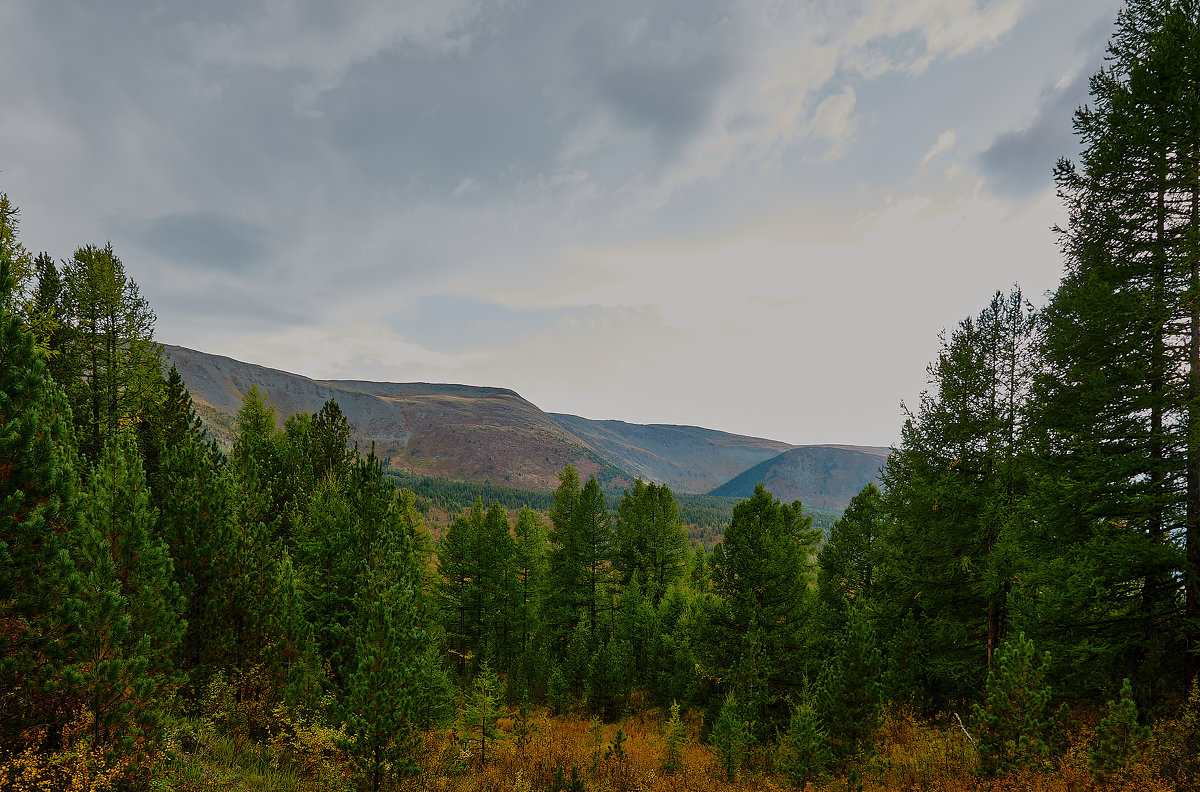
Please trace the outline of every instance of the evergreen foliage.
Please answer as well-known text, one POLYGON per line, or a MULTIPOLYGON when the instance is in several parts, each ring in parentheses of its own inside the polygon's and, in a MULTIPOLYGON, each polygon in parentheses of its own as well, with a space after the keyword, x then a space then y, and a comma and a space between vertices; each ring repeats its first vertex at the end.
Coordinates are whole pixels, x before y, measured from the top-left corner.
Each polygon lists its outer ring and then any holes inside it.
POLYGON ((726 680, 729 690, 741 697, 751 719, 762 729, 787 722, 786 695, 799 692, 804 669, 800 661, 805 655, 805 632, 812 614, 810 587, 813 578, 815 549, 818 538, 797 502, 789 506, 780 503, 760 483, 753 497, 735 507, 734 517, 722 543, 714 548, 712 564, 712 590, 716 596, 707 609, 707 632, 701 649, 712 675, 726 680))
POLYGON ((739 701, 733 693, 728 693, 725 698, 720 710, 720 714, 712 728, 709 738, 729 782, 735 782, 746 760, 748 751, 753 741, 750 729, 750 724, 743 716, 739 701))
MULTIPOLYGON (((1200 398, 1200 310, 1195 296, 1200 287, 1200 192, 1196 188, 1199 94, 1196 90, 1200 10, 1191 0, 1130 0, 1119 14, 1105 67, 1091 79, 1091 101, 1074 115, 1083 151, 1078 164, 1061 159, 1054 176, 1071 218, 1059 235, 1066 265, 1062 280, 1046 311, 1041 352, 1043 368, 1035 393, 1040 481, 1038 508, 1044 542, 1030 549, 1047 559, 1039 638, 1052 644, 1066 664, 1076 669, 1132 677, 1139 686, 1195 673, 1200 603, 1200 398), (1101 597, 1080 595, 1091 590, 1106 593, 1101 597)), ((1106 677, 1084 672, 1075 686, 1094 689, 1106 677)))
POLYGON ((1035 651, 1033 641, 1020 632, 1002 645, 995 662, 988 672, 983 704, 975 704, 975 720, 979 729, 978 745, 981 771, 987 775, 996 775, 1020 768, 1038 766, 1046 761, 1057 732, 1061 727, 1061 715, 1050 709, 1052 694, 1045 677, 1050 663, 1050 654, 1046 652, 1039 657, 1035 651))
POLYGON ((364 538, 367 548, 354 601, 355 611, 353 626, 354 663, 346 681, 345 719, 349 739, 346 746, 360 775, 374 792, 388 779, 414 774, 417 770, 414 754, 420 738, 416 728, 420 658, 425 635, 421 621, 422 610, 420 576, 413 554, 410 533, 400 518, 391 508, 393 486, 383 478, 379 463, 373 456, 356 466, 364 538))
POLYGON ((845 631, 836 653, 821 675, 815 700, 828 726, 828 737, 834 758, 842 764, 856 759, 872 751, 871 736, 881 719, 880 681, 882 669, 882 655, 876 644, 875 632, 865 607, 861 605, 851 606, 845 631))
MULTIPOLYGON (((0 246, 0 626, 0 742, 10 739, 34 723, 49 724, 55 731, 64 725, 61 673, 70 656, 67 646, 78 624, 78 602, 81 580, 68 552, 68 535, 75 523, 80 505, 71 414, 63 391, 50 379, 44 360, 36 353, 33 336, 20 320, 12 276, 11 241, 0 246)), ((8 200, 0 197, 0 210, 8 200)))
POLYGON ((631 491, 627 489, 618 506, 612 562, 619 575, 621 586, 627 586, 640 574, 644 588, 653 604, 657 605, 670 586, 683 576, 689 545, 676 500, 670 489, 664 485, 648 484, 638 479, 631 491))
POLYGON ((833 763, 833 756, 830 748, 828 735, 821 715, 815 707, 806 703, 794 708, 788 730, 780 740, 781 755, 779 759, 780 768, 792 781, 798 789, 804 790, 810 781, 820 783, 833 763))
POLYGON ((160 366, 161 349, 153 339, 155 317, 133 280, 125 275, 124 266, 110 245, 102 247, 87 245, 76 250, 62 272, 65 334, 63 354, 76 363, 62 384, 68 392, 78 432, 80 450, 88 460, 95 462, 102 452, 106 438, 131 427, 138 417, 156 398, 162 382, 160 366))
POLYGON ((1095 746, 1088 751, 1087 767, 1094 778, 1102 779, 1123 771, 1138 758, 1150 736, 1150 729, 1140 723, 1130 681, 1127 677, 1123 682, 1118 698, 1109 702, 1107 715, 1102 719, 1097 730, 1095 746))
POLYGON ((84 507, 72 532, 72 552, 83 575, 77 663, 71 671, 71 686, 79 692, 93 714, 93 737, 97 745, 133 748, 141 738, 157 739, 166 704, 173 691, 174 650, 186 628, 181 616, 184 609, 167 547, 159 537, 134 438, 126 432, 108 441, 86 487, 84 507))
POLYGON ((969 697, 977 682, 980 658, 988 664, 1012 622, 1010 594, 1025 556, 1020 550, 1025 537, 1022 507, 1027 478, 1023 413, 1030 377, 1033 317, 1019 290, 1006 296, 998 293, 977 317, 963 320, 943 346, 929 373, 932 391, 923 394, 918 412, 909 414, 902 429, 902 441, 884 469, 886 532, 881 538, 886 556, 886 572, 878 586, 881 608, 895 624, 906 611, 937 616, 921 622, 929 652, 931 693, 938 703, 969 697))
POLYGON ((672 702, 669 712, 669 717, 663 728, 663 753, 660 759, 660 769, 667 775, 673 774, 682 768, 682 750, 687 741, 687 734, 686 727, 681 718, 679 702, 672 702))
POLYGON ((501 700, 499 679, 486 661, 480 668, 469 693, 465 699, 459 722, 459 731, 464 743, 472 751, 477 747, 480 766, 486 766, 489 746, 493 749, 507 740, 507 733, 500 730, 497 725, 499 718, 505 714, 501 700))

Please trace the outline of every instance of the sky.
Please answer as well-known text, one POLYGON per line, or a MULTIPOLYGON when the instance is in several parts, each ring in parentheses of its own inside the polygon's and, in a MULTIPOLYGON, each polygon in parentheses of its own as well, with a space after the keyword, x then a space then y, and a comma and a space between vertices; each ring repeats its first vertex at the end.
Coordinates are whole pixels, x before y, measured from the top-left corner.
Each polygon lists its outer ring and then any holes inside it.
POLYGON ((1017 284, 1036 306, 1057 283, 1063 266, 1052 227, 1066 220, 1051 177, 1056 160, 1079 154, 1070 122, 1103 58, 1120 3, 1113 0, 378 0, 5 0, 0 5, 0 188, 20 210, 20 241, 62 260, 83 244, 110 242, 157 315, 156 339, 320 379, 450 382, 510 387, 546 411, 641 423, 689 424, 796 443, 896 444, 903 419, 902 404, 916 405, 942 334, 1017 284))

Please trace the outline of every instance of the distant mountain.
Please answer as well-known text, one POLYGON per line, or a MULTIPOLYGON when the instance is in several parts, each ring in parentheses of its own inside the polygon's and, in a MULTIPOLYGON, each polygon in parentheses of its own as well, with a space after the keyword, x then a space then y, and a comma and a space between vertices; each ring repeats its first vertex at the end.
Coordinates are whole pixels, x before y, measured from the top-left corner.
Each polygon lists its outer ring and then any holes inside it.
POLYGON ((737 435, 698 427, 658 424, 642 425, 613 420, 592 420, 564 414, 551 414, 569 431, 619 468, 646 480, 667 484, 676 492, 705 493, 750 467, 796 447, 779 441, 737 435))
POLYGON ((749 495, 758 481, 765 480, 773 493, 786 501, 797 498, 810 507, 842 509, 885 460, 887 450, 846 446, 803 446, 689 426, 635 424, 548 413, 506 388, 424 383, 379 383, 349 380, 318 380, 176 346, 164 346, 171 363, 178 368, 208 429, 227 447, 232 441, 236 413, 248 388, 255 385, 275 409, 279 426, 294 412, 316 413, 328 399, 335 399, 350 423, 353 437, 365 451, 374 442, 377 455, 386 460, 391 470, 534 490, 550 490, 558 485, 557 472, 572 463, 584 478, 595 475, 607 489, 629 487, 637 477, 669 485, 675 492, 749 495))
POLYGON ((743 498, 751 496, 758 482, 763 482, 766 489, 785 503, 799 499, 805 506, 843 510, 851 498, 870 482, 879 483, 880 470, 886 462, 889 452, 887 448, 832 445, 796 447, 758 464, 712 490, 708 494, 743 498))
POLYGON ((220 442, 231 443, 235 416, 245 394, 253 384, 276 410, 278 425, 295 412, 317 412, 328 399, 335 399, 351 424, 353 437, 365 451, 374 441, 378 457, 390 459, 389 468, 427 475, 501 484, 527 489, 552 489, 558 485, 557 472, 572 463, 584 478, 595 474, 603 483, 623 487, 633 482, 544 412, 511 390, 501 388, 419 383, 398 384, 355 381, 322 381, 176 346, 163 347, 187 385, 200 414, 220 442))

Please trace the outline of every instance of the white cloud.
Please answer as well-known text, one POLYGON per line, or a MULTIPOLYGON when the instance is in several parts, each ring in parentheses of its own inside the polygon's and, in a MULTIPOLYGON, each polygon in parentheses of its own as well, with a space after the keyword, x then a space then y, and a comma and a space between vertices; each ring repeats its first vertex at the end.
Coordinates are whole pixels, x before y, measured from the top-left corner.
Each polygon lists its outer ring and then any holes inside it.
POLYGON ((957 135, 955 131, 951 129, 940 134, 936 142, 924 156, 921 161, 921 167, 927 165, 930 160, 939 155, 948 152, 954 148, 957 142, 957 135))

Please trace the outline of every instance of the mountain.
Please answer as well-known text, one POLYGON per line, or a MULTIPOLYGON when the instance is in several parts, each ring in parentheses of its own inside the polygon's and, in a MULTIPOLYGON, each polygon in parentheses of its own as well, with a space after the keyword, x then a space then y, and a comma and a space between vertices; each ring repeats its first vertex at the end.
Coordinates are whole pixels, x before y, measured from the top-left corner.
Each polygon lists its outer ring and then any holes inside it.
POLYGON ((713 490, 708 494, 743 498, 751 496, 756 485, 761 481, 767 490, 784 502, 799 500, 806 506, 831 509, 844 509, 852 497, 873 480, 878 486, 880 470, 887 460, 889 450, 885 448, 834 445, 796 447, 758 464, 713 490))
POLYGON ((296 412, 316 413, 328 399, 336 399, 351 426, 353 439, 365 450, 374 441, 377 455, 388 461, 389 468, 422 474, 500 484, 527 489, 552 489, 558 485, 557 471, 572 463, 584 478, 595 474, 603 483, 625 487, 633 481, 603 461, 595 452, 540 409, 509 389, 442 384, 317 380, 180 347, 165 345, 169 365, 176 365, 197 406, 197 411, 222 444, 231 444, 235 416, 245 393, 255 385, 276 411, 278 424, 296 412))
POLYGON ((779 441, 732 434, 698 427, 658 424, 642 425, 613 420, 591 420, 572 415, 551 414, 565 428, 619 468, 644 479, 666 484, 677 492, 704 493, 720 485, 750 467, 796 447, 779 441))
POLYGON ((294 412, 316 413, 328 399, 336 399, 351 426, 353 439, 365 450, 374 442, 377 453, 391 470, 534 490, 554 489, 559 470, 572 463, 584 478, 595 475, 607 489, 629 487, 637 477, 667 484, 676 492, 748 495, 761 479, 778 498, 799 499, 808 506, 841 510, 862 485, 875 476, 887 450, 846 446, 798 446, 774 440, 737 435, 698 427, 661 424, 643 425, 545 412, 509 388, 423 383, 381 383, 352 380, 318 380, 168 344, 166 365, 176 365, 207 427, 224 446, 231 445, 236 414, 249 387, 256 386, 275 410, 280 427, 294 412))

